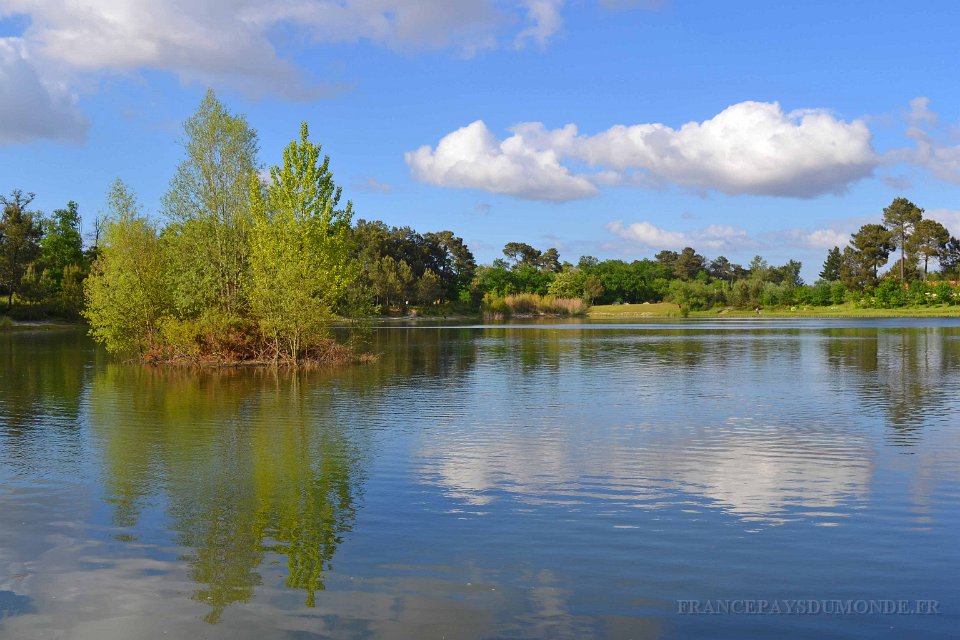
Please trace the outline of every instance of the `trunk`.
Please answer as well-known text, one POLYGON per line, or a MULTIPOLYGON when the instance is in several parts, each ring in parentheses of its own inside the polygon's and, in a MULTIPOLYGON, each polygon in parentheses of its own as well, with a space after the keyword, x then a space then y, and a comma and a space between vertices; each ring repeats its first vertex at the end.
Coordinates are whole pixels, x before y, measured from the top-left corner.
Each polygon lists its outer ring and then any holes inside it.
POLYGON ((928 281, 927 280, 928 272, 928 263, 929 257, 925 255, 924 264, 924 282, 928 281))
POLYGON ((900 269, 901 283, 903 283, 905 275, 904 273, 905 261, 905 239, 904 234, 901 234, 900 242, 901 246, 901 260, 900 269))

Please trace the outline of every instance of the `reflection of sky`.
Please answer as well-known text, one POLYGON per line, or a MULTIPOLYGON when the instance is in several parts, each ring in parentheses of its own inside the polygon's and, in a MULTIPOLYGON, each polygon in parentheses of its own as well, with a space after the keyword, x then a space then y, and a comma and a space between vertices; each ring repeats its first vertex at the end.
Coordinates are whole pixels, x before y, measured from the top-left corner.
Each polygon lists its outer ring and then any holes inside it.
MULTIPOLYGON (((526 502, 568 503, 591 502, 651 507, 689 500, 722 508, 742 519, 775 522, 806 516, 826 525, 840 523, 853 504, 869 498, 878 448, 902 436, 887 430, 898 425, 898 408, 915 401, 914 414, 899 419, 928 425, 926 435, 956 450, 949 433, 936 429, 950 414, 944 374, 950 371, 944 347, 948 337, 934 330, 901 336, 899 332, 830 333, 789 330, 753 333, 710 331, 678 334, 638 331, 527 331, 522 341, 515 332, 490 330, 480 341, 479 370, 459 391, 471 395, 457 416, 431 416, 418 452, 421 478, 442 487, 447 495, 474 506, 489 505, 505 494, 526 502)), ((929 460, 935 447, 915 452, 929 460)))
MULTIPOLYGON (((96 528, 65 521, 33 522, 26 533, 20 523, 8 518, 0 520, 0 540, 25 533, 34 539, 34 548, 17 550, 20 559, 0 547, 0 638, 27 640, 63 637, 72 640, 130 640, 192 637, 261 640, 265 638, 344 638, 367 637, 417 640, 430 637, 485 638, 507 631, 526 637, 576 638, 592 636, 598 620, 571 614, 567 599, 570 593, 548 569, 521 576, 523 585, 501 585, 493 571, 481 570, 465 581, 454 581, 449 568, 433 566, 380 567, 377 576, 356 580, 350 575, 332 574, 328 589, 318 597, 316 608, 303 609, 301 595, 284 587, 284 568, 267 562, 258 570, 264 579, 251 602, 233 604, 221 625, 204 624, 205 604, 187 597, 197 587, 179 556, 183 549, 153 544, 118 545, 96 528)), ((62 518, 73 518, 82 498, 79 494, 63 504, 62 518)), ((632 628, 636 637, 638 620, 632 628)))
POLYGON ((690 498, 720 507, 745 519, 778 520, 778 515, 792 507, 808 510, 827 510, 864 497, 870 488, 871 450, 864 440, 820 434, 816 445, 784 427, 744 428, 744 423, 730 420, 708 433, 651 427, 630 429, 629 445, 596 442, 587 448, 581 443, 570 443, 561 432, 543 433, 533 438, 521 431, 499 430, 489 438, 474 432, 479 446, 431 438, 419 452, 426 462, 422 471, 426 479, 440 484, 449 495, 472 505, 488 505, 503 491, 523 501, 565 504, 593 502, 655 508, 667 502, 679 503, 690 498))

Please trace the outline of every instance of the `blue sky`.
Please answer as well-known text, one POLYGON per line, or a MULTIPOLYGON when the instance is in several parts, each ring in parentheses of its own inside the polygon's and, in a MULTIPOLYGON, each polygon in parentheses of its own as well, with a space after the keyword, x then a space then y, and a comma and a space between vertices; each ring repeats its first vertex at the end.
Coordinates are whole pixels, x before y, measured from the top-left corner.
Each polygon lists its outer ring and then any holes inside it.
POLYGON ((747 263, 757 252, 777 264, 794 257, 804 262, 804 278, 814 280, 827 250, 865 222, 878 222, 883 208, 896 196, 908 197, 960 236, 960 140, 957 72, 960 5, 953 2, 721 2, 598 0, 157 0, 0 0, 0 189, 35 191, 37 208, 48 211, 74 199, 88 219, 102 210, 106 189, 117 176, 131 184, 147 210, 155 214, 181 154, 179 127, 211 85, 231 110, 244 113, 260 134, 262 162, 273 165, 304 119, 332 159, 332 168, 359 216, 426 231, 449 228, 466 239, 481 261, 491 261, 509 240, 560 248, 561 257, 575 262, 583 254, 631 259, 690 244, 706 255, 747 263))

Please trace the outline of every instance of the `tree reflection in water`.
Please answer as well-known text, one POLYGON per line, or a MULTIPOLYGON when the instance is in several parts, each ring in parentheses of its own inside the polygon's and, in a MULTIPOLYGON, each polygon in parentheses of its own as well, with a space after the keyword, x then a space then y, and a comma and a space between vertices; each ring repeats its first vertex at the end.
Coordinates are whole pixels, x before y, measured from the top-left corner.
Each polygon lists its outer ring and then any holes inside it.
POLYGON ((204 371, 108 366, 94 379, 91 390, 91 422, 103 448, 108 500, 114 504, 114 524, 128 530, 136 525, 143 505, 154 498, 164 500, 177 543, 187 551, 182 557, 198 587, 192 597, 211 607, 204 620, 216 624, 229 604, 248 601, 263 578, 259 569, 270 556, 284 556, 288 567, 286 587, 304 591, 307 606, 313 606, 343 535, 352 529, 361 489, 361 456, 338 421, 324 373, 236 370, 204 371))

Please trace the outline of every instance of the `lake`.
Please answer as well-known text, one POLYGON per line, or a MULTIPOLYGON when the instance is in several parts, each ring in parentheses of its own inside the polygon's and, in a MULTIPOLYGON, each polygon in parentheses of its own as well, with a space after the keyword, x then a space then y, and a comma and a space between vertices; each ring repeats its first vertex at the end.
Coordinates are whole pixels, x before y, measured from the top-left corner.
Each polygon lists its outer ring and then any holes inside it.
POLYGON ((0 332, 0 637, 13 639, 264 638, 949 638, 960 626, 960 321, 934 319, 583 323, 378 327, 369 337, 380 361, 332 371, 178 370, 115 364, 79 330, 0 332))

